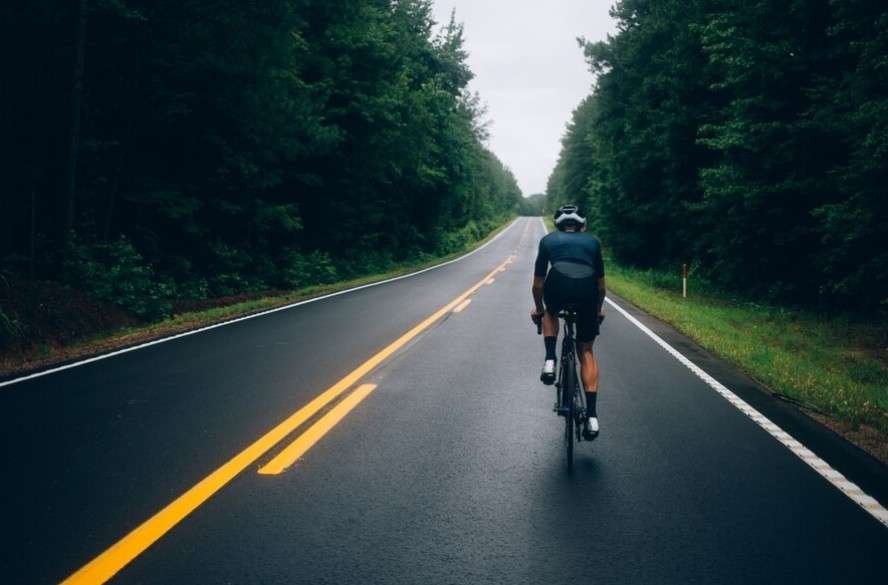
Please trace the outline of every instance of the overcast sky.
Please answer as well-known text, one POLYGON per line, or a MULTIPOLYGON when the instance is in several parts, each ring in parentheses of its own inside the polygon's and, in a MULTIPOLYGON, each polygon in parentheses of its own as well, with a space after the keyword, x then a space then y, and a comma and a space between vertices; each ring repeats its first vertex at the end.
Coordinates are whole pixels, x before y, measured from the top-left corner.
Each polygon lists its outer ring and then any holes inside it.
POLYGON ((439 23, 447 23, 452 8, 456 9, 457 20, 464 23, 469 62, 475 76, 470 88, 480 93, 489 110, 488 115, 492 122, 489 146, 514 173, 525 195, 545 191, 546 181, 557 160, 561 136, 573 110, 589 92, 593 79, 575 39, 579 36, 598 41, 614 31, 614 24, 608 14, 611 0, 443 0, 435 0, 435 14, 439 23))

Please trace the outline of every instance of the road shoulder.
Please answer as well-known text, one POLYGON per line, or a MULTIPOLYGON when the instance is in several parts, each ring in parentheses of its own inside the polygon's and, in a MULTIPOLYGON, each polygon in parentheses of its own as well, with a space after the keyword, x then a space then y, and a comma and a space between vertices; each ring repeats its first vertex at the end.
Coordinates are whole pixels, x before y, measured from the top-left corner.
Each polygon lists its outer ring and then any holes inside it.
MULTIPOLYGON (((630 302, 616 295, 608 294, 626 311, 702 369, 727 387, 742 399, 799 441, 865 491, 881 502, 888 502, 888 465, 860 445, 856 444, 804 410, 775 396, 772 391, 752 378, 736 366, 704 349, 691 338, 642 310, 630 302)), ((605 324, 602 334, 607 335, 605 324)))

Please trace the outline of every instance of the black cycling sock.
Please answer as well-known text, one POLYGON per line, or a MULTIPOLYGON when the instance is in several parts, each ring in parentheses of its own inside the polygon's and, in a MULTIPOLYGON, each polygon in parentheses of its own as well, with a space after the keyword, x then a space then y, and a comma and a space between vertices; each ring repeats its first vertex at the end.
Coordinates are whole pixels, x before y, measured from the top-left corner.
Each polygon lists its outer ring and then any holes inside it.
POLYGON ((586 392, 585 396, 587 405, 586 412, 588 417, 597 417, 597 392, 586 392))
POLYGON ((551 336, 553 337, 544 337, 544 341, 546 354, 545 360, 552 360, 556 359, 556 347, 557 337, 551 336))

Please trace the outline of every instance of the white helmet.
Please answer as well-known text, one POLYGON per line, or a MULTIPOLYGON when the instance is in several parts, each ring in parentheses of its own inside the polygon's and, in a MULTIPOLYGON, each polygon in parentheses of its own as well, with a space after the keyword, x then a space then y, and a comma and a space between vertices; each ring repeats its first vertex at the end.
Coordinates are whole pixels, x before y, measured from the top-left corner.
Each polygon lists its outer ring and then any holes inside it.
POLYGON ((578 228, 586 224, 586 219, 581 215, 577 206, 575 205, 565 205, 558 208, 554 214, 554 222, 556 227, 561 230, 572 224, 576 225, 578 228))

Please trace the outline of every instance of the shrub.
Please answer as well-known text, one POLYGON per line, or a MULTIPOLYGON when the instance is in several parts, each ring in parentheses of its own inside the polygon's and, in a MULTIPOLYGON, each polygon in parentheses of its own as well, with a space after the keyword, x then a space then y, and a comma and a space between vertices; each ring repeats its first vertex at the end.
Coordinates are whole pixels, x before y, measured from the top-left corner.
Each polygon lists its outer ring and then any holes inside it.
POLYGON ((211 275, 208 280, 208 287, 212 292, 212 296, 228 296, 247 291, 249 288, 248 280, 238 272, 222 272, 211 275))
POLYGON ((306 253, 292 251, 285 256, 282 264, 280 280, 283 286, 287 288, 299 288, 319 284, 335 283, 340 277, 331 257, 326 252, 314 251, 306 253))
MULTIPOLYGON (((393 258, 391 252, 372 249, 365 249, 361 250, 347 250, 335 259, 337 273, 340 278, 346 279, 387 272, 398 266, 398 262, 393 258)), ((400 260, 402 262, 413 260, 416 254, 409 250, 405 250, 400 260)))
POLYGON ((2 306, 0 306, 0 347, 4 347, 8 344, 18 339, 22 336, 21 328, 16 320, 4 313, 2 306))
POLYGON ((65 258, 63 264, 66 282, 99 299, 111 302, 139 317, 150 320, 168 317, 171 312, 170 298, 172 291, 170 285, 159 281, 151 266, 135 249, 127 238, 122 236, 112 243, 85 243, 72 235, 64 251, 65 258))
POLYGON ((482 220, 480 221, 470 220, 461 228, 451 231, 437 233, 437 243, 436 252, 442 254, 449 254, 463 251, 471 245, 482 239, 501 222, 490 220, 482 220))
POLYGON ((268 288, 267 282, 260 277, 264 270, 262 258, 255 258, 245 250, 233 246, 221 241, 215 241, 210 248, 212 256, 207 280, 210 296, 228 296, 250 291, 264 290, 268 288))
POLYGON ((209 284, 205 278, 197 277, 193 277, 176 283, 176 298, 179 300, 202 300, 207 298, 209 293, 209 284))

